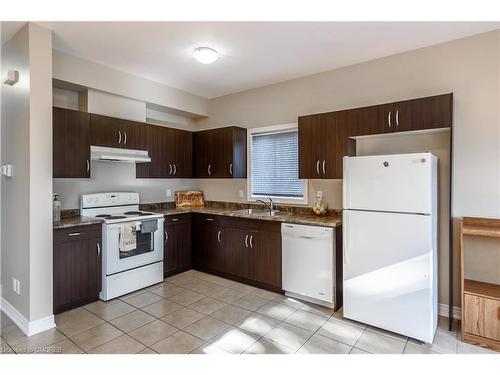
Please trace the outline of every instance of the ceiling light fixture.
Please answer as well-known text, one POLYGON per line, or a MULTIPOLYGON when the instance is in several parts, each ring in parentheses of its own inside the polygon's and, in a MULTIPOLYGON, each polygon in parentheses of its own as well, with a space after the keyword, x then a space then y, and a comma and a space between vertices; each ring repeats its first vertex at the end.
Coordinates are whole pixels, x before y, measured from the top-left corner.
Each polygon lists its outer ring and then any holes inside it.
POLYGON ((193 57, 199 62, 203 64, 210 64, 214 62, 218 59, 218 52, 214 49, 207 47, 197 47, 192 53, 193 57))

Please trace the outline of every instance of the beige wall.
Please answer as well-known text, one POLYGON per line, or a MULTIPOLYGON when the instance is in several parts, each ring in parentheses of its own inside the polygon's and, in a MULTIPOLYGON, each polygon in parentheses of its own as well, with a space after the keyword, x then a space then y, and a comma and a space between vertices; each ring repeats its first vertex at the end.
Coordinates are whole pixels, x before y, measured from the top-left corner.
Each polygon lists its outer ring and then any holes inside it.
POLYGON ((2 46, 2 78, 6 75, 7 69, 14 69, 19 71, 19 82, 13 86, 1 85, 2 95, 2 113, 1 138, 2 164, 10 162, 14 167, 12 178, 1 177, 2 209, 1 215, 2 235, 1 251, 2 259, 2 270, 1 274, 2 292, 2 297, 15 307, 24 317, 29 318, 29 160, 29 111, 30 99, 29 35, 29 27, 26 25, 10 40, 2 46), (21 295, 17 295, 12 288, 12 280, 15 276, 21 283, 21 295))
POLYGON ((76 57, 59 51, 53 50, 53 77, 59 80, 113 94, 127 97, 133 99, 169 108, 175 111, 180 111, 198 116, 206 116, 208 109, 208 99, 146 79, 135 76, 113 68, 76 57))
POLYGON ((13 165, 13 177, 2 177, 2 282, 2 297, 30 322, 52 316, 52 139, 52 46, 51 31, 36 24, 28 23, 9 41, 2 48, 2 78, 7 69, 14 69, 19 71, 20 82, 13 86, 2 85, 2 124, 1 128, 2 150, 2 164, 8 163, 13 165), (12 287, 12 277, 21 281, 21 295, 14 293, 12 287))
POLYGON ((29 155, 30 191, 29 195, 30 213, 29 227, 30 241, 30 281, 30 309, 29 320, 32 321, 52 315, 53 311, 52 252, 52 236, 53 232, 52 223, 52 98, 52 34, 50 30, 33 23, 29 23, 30 70, 29 155))
MULTIPOLYGON (((196 126, 200 129, 230 125, 237 125, 249 128, 294 122, 299 115, 329 111, 432 95, 453 92, 455 101, 454 107, 453 160, 454 169, 453 186, 453 216, 457 218, 464 215, 494 217, 500 217, 500 185, 499 62, 499 30, 434 46, 424 48, 360 64, 221 97, 211 100, 208 118, 197 121, 196 126)), ((236 182, 229 184, 222 181, 204 184, 206 195, 236 200, 234 191, 236 182)), ((332 180, 319 183, 331 207, 341 208, 341 181, 332 180)), ((458 305, 458 254, 455 240, 454 304, 458 305)), ((447 303, 447 291, 441 290, 441 303, 447 303)), ((441 280, 447 279, 446 271, 441 268, 441 280)), ((317 182, 313 181, 309 184, 314 186, 317 182)))

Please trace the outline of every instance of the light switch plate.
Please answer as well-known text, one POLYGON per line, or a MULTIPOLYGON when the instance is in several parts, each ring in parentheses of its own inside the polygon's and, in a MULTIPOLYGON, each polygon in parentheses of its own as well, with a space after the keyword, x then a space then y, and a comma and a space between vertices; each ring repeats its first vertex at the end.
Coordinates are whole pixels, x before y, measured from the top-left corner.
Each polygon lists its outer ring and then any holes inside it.
POLYGON ((240 198, 244 198, 244 191, 243 189, 239 189, 238 193, 240 198))
POLYGON ((168 198, 172 197, 172 193, 171 189, 167 189, 166 191, 166 195, 168 198))
POLYGON ((319 191, 319 189, 316 193, 316 198, 322 198, 323 196, 323 191, 319 191))
POLYGON ((12 169, 13 169, 11 164, 5 164, 0 167, 0 174, 5 176, 8 177, 12 177, 12 169))

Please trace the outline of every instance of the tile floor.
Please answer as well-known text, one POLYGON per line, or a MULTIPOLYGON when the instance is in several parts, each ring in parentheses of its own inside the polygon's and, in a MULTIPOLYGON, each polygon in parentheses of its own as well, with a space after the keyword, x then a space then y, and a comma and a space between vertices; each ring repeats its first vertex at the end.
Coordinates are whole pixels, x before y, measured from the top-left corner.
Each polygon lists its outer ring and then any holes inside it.
POLYGON ((164 282, 108 302, 99 301, 61 314, 56 317, 57 328, 27 338, 2 312, 1 341, 1 353, 201 353, 211 354, 236 353, 270 354, 291 353, 310 354, 314 353, 347 354, 387 353, 422 354, 449 353, 494 353, 487 350, 461 342, 456 328, 453 332, 448 332, 446 319, 441 320, 433 345, 426 345, 418 341, 343 318, 341 310, 334 314, 331 309, 298 301, 281 295, 193 270, 167 278, 164 282))

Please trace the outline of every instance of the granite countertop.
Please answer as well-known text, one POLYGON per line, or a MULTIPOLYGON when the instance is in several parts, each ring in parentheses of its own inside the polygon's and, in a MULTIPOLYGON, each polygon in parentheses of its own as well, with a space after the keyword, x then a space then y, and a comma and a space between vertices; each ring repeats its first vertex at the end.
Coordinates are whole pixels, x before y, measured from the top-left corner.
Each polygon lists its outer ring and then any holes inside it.
POLYGON ((92 217, 76 216, 66 217, 61 218, 61 221, 53 223, 53 229, 58 229, 74 227, 82 226, 87 225, 99 224, 104 223, 102 219, 92 217))
POLYGON ((166 216, 192 212, 199 213, 218 215, 242 218, 290 223, 331 227, 336 227, 341 225, 342 221, 341 217, 335 215, 325 216, 318 216, 313 214, 299 213, 289 213, 288 215, 278 216, 263 216, 239 212, 233 208, 217 207, 195 207, 191 208, 167 208, 154 210, 154 212, 160 213, 166 216))
MULTIPOLYGON (((329 227, 339 227, 342 223, 342 219, 339 212, 325 216, 317 216, 310 212, 308 208, 286 207, 278 207, 277 209, 281 211, 288 211, 288 215, 278 216, 268 216, 251 214, 237 211, 243 208, 249 208, 246 206, 240 206, 229 203, 223 204, 215 203, 210 203, 203 207, 193 207, 177 208, 172 204, 165 205, 161 204, 145 204, 139 209, 162 214, 166 216, 175 215, 185 213, 199 213, 249 219, 270 221, 299 224, 329 227)), ((60 222, 53 224, 53 228, 57 229, 75 227, 85 225, 100 224, 104 220, 97 218, 78 216, 77 210, 67 210, 67 216, 63 216, 60 222)), ((260 208, 262 207, 249 206, 255 208, 260 208)))

